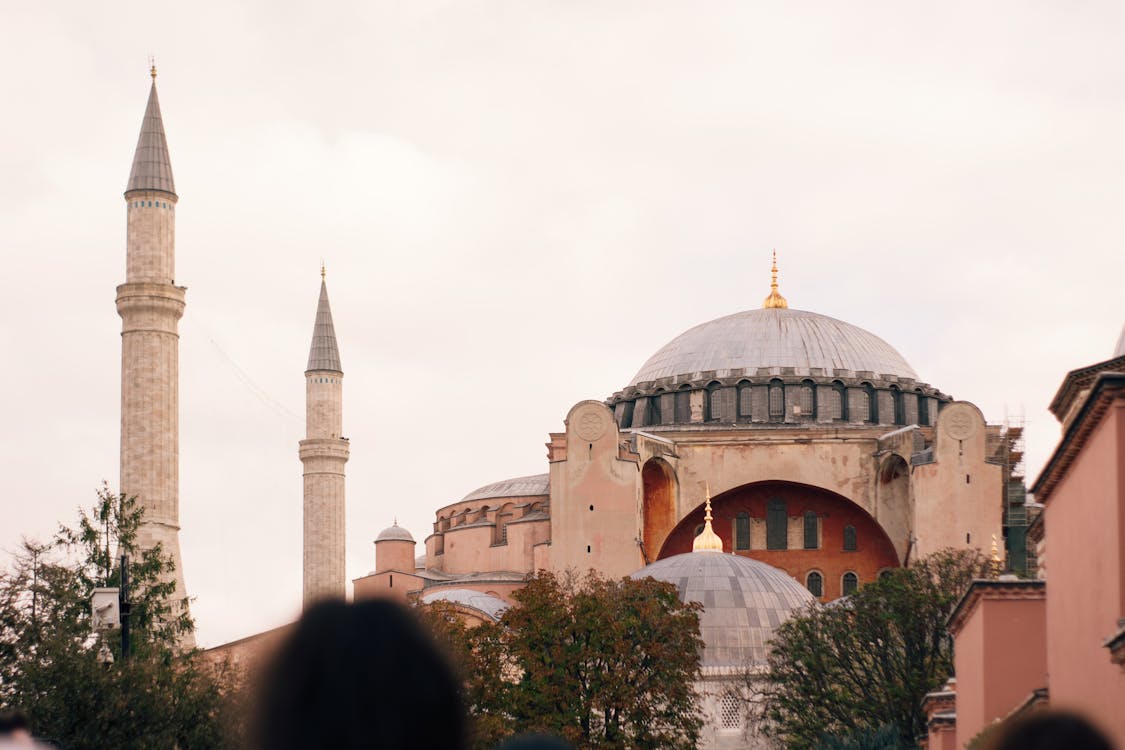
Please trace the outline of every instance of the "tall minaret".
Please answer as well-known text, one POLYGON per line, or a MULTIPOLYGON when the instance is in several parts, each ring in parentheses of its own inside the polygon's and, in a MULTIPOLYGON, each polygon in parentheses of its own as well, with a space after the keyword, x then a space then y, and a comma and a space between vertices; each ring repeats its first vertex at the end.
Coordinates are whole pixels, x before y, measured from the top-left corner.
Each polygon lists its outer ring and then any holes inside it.
POLYGON ((122 319, 122 351, 120 492, 138 498, 145 511, 139 542, 145 549, 160 543, 174 561, 175 599, 187 597, 178 534, 178 322, 185 309, 185 288, 174 284, 174 238, 176 195, 155 83, 156 69, 150 70, 153 80, 125 194, 127 206, 127 258, 125 283, 117 287, 116 308, 122 319))
POLYGON ((321 598, 345 598, 345 464, 349 456, 348 440, 342 437, 342 370, 322 266, 322 281, 310 352, 306 372, 306 438, 299 443, 299 455, 304 467, 303 573, 303 600, 306 605, 321 598))

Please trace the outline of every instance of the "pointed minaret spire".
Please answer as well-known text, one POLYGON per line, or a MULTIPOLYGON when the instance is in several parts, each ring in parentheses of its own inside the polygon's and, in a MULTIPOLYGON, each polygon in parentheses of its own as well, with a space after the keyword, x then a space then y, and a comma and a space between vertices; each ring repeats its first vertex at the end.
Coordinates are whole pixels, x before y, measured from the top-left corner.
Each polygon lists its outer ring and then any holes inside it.
POLYGON ((306 605, 323 598, 344 599, 346 592, 345 567, 345 465, 349 456, 349 443, 342 435, 342 388, 343 374, 322 266, 322 280, 314 330, 306 372, 306 436, 299 444, 299 456, 304 467, 303 520, 303 600, 306 605))
POLYGON ((771 292, 764 301, 762 306, 767 309, 772 308, 788 308, 787 300, 778 292, 778 284, 777 280, 778 274, 778 270, 776 260, 776 250, 774 250, 772 258, 771 275, 771 292))
POLYGON ((342 372, 342 368, 326 286, 324 265, 321 266, 322 281, 314 329, 306 371, 327 371, 342 372))
POLYGON ((126 193, 139 190, 158 191, 176 195, 166 138, 155 84, 156 68, 152 64, 151 75, 153 80, 127 186, 126 193))

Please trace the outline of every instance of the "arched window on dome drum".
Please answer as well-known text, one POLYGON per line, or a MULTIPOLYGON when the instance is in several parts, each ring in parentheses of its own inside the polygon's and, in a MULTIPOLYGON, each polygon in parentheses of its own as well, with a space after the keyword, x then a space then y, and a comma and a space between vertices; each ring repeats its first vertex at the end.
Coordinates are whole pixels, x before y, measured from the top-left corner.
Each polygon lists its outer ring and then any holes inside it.
POLYGON ((729 391, 724 392, 719 383, 715 382, 708 385, 705 392, 704 415, 705 421, 719 421, 723 419, 724 413, 729 410, 724 408, 724 396, 729 396, 729 391))
POLYGON ((748 513, 744 511, 737 514, 734 520, 734 537, 736 550, 750 550, 750 518, 748 513))
POLYGON ((877 400, 874 387, 868 383, 864 383, 862 393, 861 404, 866 414, 866 421, 875 424, 879 423, 877 400))
POLYGON ((921 390, 919 388, 915 391, 917 399, 918 423, 922 426, 930 426, 929 409, 929 405, 928 400, 921 390))
POLYGON ((896 386, 891 386, 890 391, 892 397, 893 409, 893 423, 896 425, 905 425, 905 411, 903 395, 900 389, 896 386))
POLYGON ((749 421, 752 416, 752 393, 751 384, 747 382, 740 382, 737 389, 738 399, 738 417, 740 421, 749 421))
POLYGON ((781 380, 771 380, 769 384, 768 396, 769 406, 769 415, 770 421, 784 421, 785 410, 784 387, 781 380))
POLYGON ((784 550, 788 548, 787 542, 788 534, 788 519, 785 501, 777 498, 769 500, 767 504, 766 532, 767 536, 767 550, 784 550))
POLYGON ((686 388, 676 392, 674 401, 675 405, 675 415, 674 423, 679 424, 689 423, 691 420, 691 410, 690 401, 691 391, 686 388))
POLYGON ((857 536, 855 527, 851 525, 844 526, 843 535, 843 551, 857 551, 857 536))
POLYGON ((819 548, 818 529, 818 520, 815 512, 807 510, 804 514, 804 535, 803 543, 804 549, 814 550, 819 548))
POLYGON ((829 418, 839 421, 848 421, 848 411, 847 394, 846 389, 843 383, 839 381, 834 381, 828 394, 829 404, 828 403, 829 414, 829 418))
POLYGON ((842 595, 847 596, 855 593, 858 588, 858 577, 856 573, 848 571, 842 576, 842 595))
POLYGON ((805 419, 812 419, 816 418, 817 403, 815 385, 811 380, 806 380, 801 383, 799 394, 799 406, 801 411, 800 416, 805 419))
POLYGON ((817 598, 823 597, 823 578, 822 574, 816 571, 811 571, 806 578, 806 587, 811 594, 817 598))

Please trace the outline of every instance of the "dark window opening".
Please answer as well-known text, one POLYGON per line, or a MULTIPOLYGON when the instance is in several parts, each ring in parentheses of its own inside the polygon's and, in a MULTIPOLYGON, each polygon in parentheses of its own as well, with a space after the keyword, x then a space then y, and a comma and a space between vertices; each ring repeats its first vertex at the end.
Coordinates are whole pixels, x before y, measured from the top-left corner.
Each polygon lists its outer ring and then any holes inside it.
POLYGON ((920 426, 930 426, 929 407, 928 400, 921 391, 917 391, 916 394, 917 398, 918 422, 920 426))
POLYGON ((804 515, 804 549, 816 549, 819 547, 818 540, 818 522, 816 514, 811 511, 806 511, 804 515))
POLYGON ((864 395, 866 403, 866 411, 867 413, 866 422, 877 424, 879 421, 878 406, 876 394, 874 388, 869 384, 864 384, 864 395))
POLYGON ((783 384, 779 381, 771 381, 768 390, 768 404, 770 421, 783 421, 785 416, 785 408, 784 389, 783 384))
POLYGON ((858 588, 858 576, 853 572, 848 572, 844 574, 842 581, 842 592, 844 596, 847 596, 855 593, 858 588))
POLYGON ((767 550, 787 550, 787 528, 788 520, 785 500, 775 499, 768 500, 767 509, 767 550))
POLYGON ((681 424, 691 422, 690 390, 682 390, 676 392, 674 401, 675 407, 675 423, 681 424))
POLYGON ((823 597, 823 578, 820 573, 815 571, 809 573, 806 579, 806 586, 810 593, 815 597, 819 598, 823 597))
POLYGON ((844 551, 857 551, 857 536, 855 526, 849 525, 844 527, 843 536, 843 547, 844 551))
POLYGON ((750 550, 750 518, 748 512, 740 512, 735 519, 735 548, 738 550, 750 550))
POLYGON ((738 414, 739 418, 750 419, 752 415, 752 392, 750 384, 743 383, 738 386, 738 414))
POLYGON ((897 387, 892 386, 891 391, 893 410, 893 423, 896 425, 905 425, 905 412, 903 394, 897 387))

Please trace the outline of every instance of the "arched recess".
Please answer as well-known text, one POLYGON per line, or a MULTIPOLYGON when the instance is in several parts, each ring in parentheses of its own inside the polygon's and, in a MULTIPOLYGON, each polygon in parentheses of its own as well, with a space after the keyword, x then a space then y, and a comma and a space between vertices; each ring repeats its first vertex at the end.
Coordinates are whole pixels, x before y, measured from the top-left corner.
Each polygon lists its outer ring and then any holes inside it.
MULTIPOLYGON (((887 529, 861 507, 843 495, 817 486, 785 481, 752 482, 713 496, 713 529, 723 542, 723 552, 748 556, 784 570, 803 585, 809 572, 818 571, 823 577, 823 599, 827 601, 840 596, 842 576, 849 571, 855 571, 861 581, 875 580, 880 570, 900 566, 900 558, 887 529), (785 503, 790 541, 784 549, 770 549, 767 534, 767 522, 770 506, 779 507, 777 500, 785 503), (750 549, 739 549, 735 537, 738 527, 738 519, 743 513, 749 516, 751 527, 750 549), (819 524, 819 547, 806 549, 803 541, 808 514, 814 515, 819 524), (849 526, 855 529, 856 546, 855 550, 844 550, 844 529, 849 526)), ((685 515, 667 535, 657 557, 662 558, 691 551, 695 530, 703 521, 703 508, 701 504, 685 515)))
POLYGON ((654 458, 646 462, 642 469, 643 497, 643 543, 646 562, 654 561, 669 533, 676 524, 676 482, 674 472, 664 460, 654 458))
POLYGON ((892 453, 885 458, 880 465, 876 493, 876 517, 894 541, 899 561, 905 564, 908 559, 912 525, 913 507, 909 466, 902 456, 892 453))

